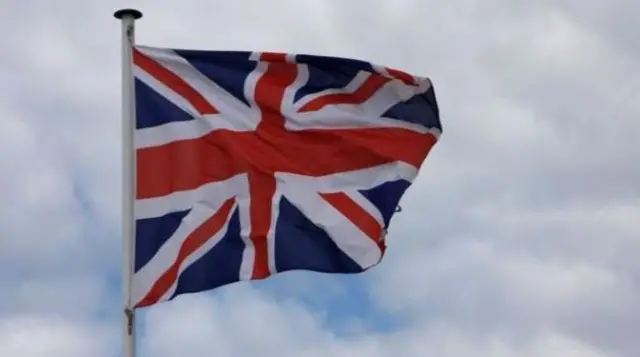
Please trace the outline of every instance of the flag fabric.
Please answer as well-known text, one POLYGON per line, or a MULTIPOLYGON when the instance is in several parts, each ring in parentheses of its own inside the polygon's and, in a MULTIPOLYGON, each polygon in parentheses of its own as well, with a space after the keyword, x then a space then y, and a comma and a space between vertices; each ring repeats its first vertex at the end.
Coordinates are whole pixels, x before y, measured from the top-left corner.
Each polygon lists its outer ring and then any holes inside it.
POLYGON ((332 273, 356 273, 364 271, 380 263, 385 251, 385 234, 399 201, 416 177, 422 164, 441 133, 438 107, 431 80, 397 70, 354 59, 309 55, 262 52, 184 50, 135 46, 133 51, 136 121, 134 140, 136 153, 135 246, 130 305, 139 308, 170 300, 181 294, 205 291, 238 281, 263 279, 280 272, 298 270, 332 273))

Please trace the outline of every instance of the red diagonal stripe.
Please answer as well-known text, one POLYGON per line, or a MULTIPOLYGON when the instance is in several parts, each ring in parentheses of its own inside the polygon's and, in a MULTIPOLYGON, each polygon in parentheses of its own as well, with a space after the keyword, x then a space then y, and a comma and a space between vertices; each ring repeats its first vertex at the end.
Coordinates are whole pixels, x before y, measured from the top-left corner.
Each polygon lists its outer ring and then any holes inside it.
POLYGON ((179 76, 169 70, 153 59, 147 56, 138 50, 134 48, 133 57, 134 64, 142 69, 157 80, 164 84, 176 93, 185 99, 201 114, 215 114, 220 112, 197 91, 179 76))
POLYGON ((329 193, 321 194, 321 197, 340 212, 344 216, 355 225, 363 232, 384 251, 383 228, 378 221, 363 208, 355 202, 345 193, 337 192, 339 193, 329 193))
POLYGON ((229 198, 215 214, 196 229, 186 238, 180 248, 177 256, 173 263, 160 277, 141 301, 136 304, 136 308, 152 305, 158 302, 177 280, 180 267, 185 260, 220 231, 229 217, 234 204, 235 198, 229 198))
POLYGON ((417 85, 415 78, 411 75, 403 71, 391 68, 385 67, 386 71, 393 77, 400 80, 406 84, 411 85, 417 85))
POLYGON ((319 110, 328 105, 345 104, 361 104, 370 98, 385 84, 390 81, 390 79, 380 75, 372 73, 356 91, 352 93, 344 93, 330 94, 319 97, 309 102, 300 108, 299 112, 307 112, 319 110))

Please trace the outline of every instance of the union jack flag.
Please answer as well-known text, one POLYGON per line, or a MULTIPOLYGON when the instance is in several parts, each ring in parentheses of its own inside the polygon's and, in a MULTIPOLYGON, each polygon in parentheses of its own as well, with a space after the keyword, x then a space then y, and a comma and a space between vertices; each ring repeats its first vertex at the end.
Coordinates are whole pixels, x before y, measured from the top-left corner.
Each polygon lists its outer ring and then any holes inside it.
POLYGON ((441 132, 438 108, 431 80, 397 70, 353 59, 309 55, 262 52, 185 50, 135 46, 133 52, 136 117, 135 143, 136 155, 135 239, 134 270, 131 289, 131 305, 138 308, 170 300, 181 294, 200 292, 243 280, 263 279, 278 272, 302 270, 330 273, 356 273, 365 271, 379 263, 385 251, 385 233, 399 201, 414 179, 441 132))

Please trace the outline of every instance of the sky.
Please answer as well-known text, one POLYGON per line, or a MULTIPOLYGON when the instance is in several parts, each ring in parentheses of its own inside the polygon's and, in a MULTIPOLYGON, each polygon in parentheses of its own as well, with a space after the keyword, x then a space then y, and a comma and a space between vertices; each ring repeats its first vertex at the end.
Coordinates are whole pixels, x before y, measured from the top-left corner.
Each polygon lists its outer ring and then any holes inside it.
POLYGON ((440 106, 443 134, 403 200, 389 230, 387 255, 379 266, 361 275, 337 276, 300 272, 285 273, 265 281, 233 284, 210 292, 188 295, 139 312, 138 357, 290 357, 640 357, 640 164, 640 51, 640 2, 632 0, 482 0, 377 0, 165 1, 0 0, 0 48, 0 198, 0 357, 112 357, 121 355, 120 120, 120 23, 111 16, 119 7, 136 7, 145 13, 135 29, 138 44, 162 47, 296 52, 359 58, 432 78, 440 106))

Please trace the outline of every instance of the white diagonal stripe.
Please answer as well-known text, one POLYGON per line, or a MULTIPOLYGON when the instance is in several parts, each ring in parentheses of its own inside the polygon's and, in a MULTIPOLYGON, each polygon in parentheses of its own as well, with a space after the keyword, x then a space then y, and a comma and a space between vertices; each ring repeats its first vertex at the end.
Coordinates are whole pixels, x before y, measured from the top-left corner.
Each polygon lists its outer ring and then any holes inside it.
POLYGON ((346 217, 335 208, 329 204, 316 193, 308 192, 290 192, 286 189, 285 194, 288 200, 305 216, 317 226, 324 230, 340 249, 362 268, 366 269, 378 263, 382 256, 381 248, 368 236, 346 217))
POLYGON ((255 130, 258 124, 260 117, 253 111, 248 108, 246 104, 229 93, 215 82, 211 80, 195 68, 184 58, 180 56, 172 50, 168 49, 143 46, 135 47, 141 52, 154 60, 178 76, 192 87, 219 111, 224 114, 224 119, 230 121, 232 126, 238 130, 255 130))
POLYGON ((182 220, 174 234, 168 239, 165 242, 151 260, 133 275, 131 298, 133 303, 136 304, 146 296, 155 283, 174 262, 182 245, 191 233, 214 215, 226 200, 208 198, 206 202, 201 201, 194 205, 192 209, 182 220))
POLYGON ((369 189, 389 181, 404 180, 413 182, 418 173, 418 169, 411 165, 403 162, 398 161, 365 169, 350 171, 315 177, 288 173, 277 173, 276 176, 278 182, 288 189, 322 193, 343 192, 353 190, 369 189))

